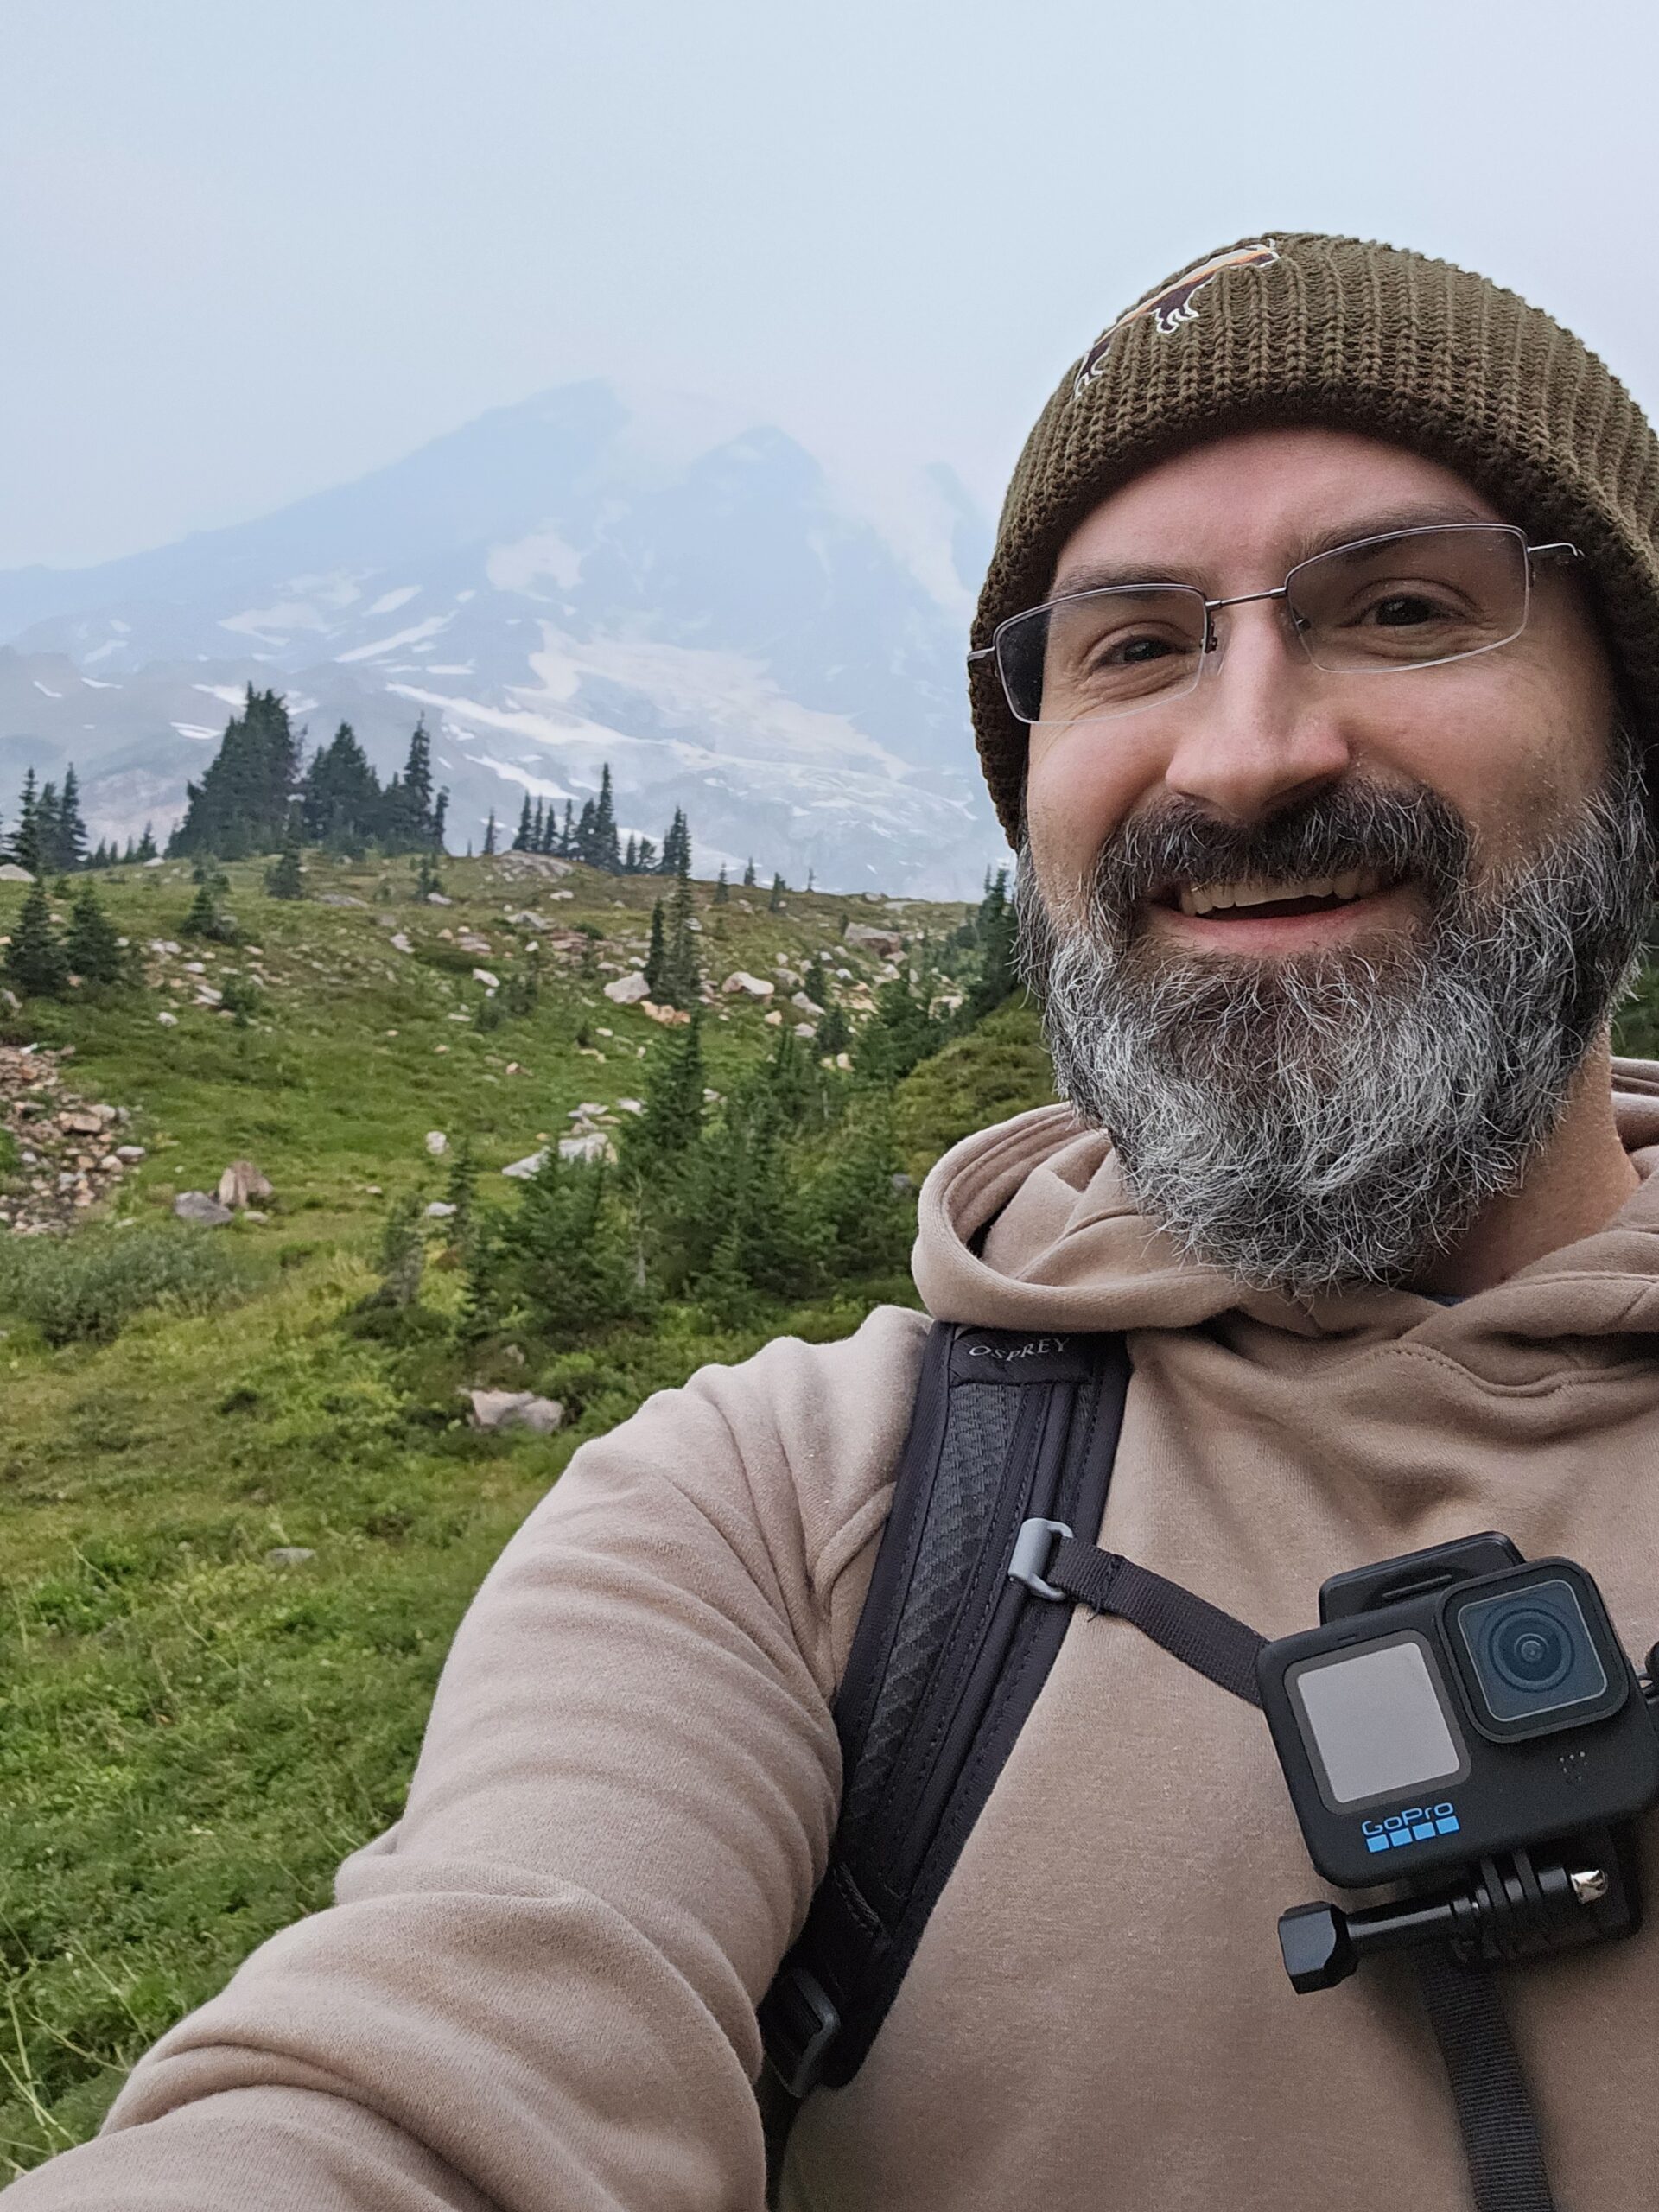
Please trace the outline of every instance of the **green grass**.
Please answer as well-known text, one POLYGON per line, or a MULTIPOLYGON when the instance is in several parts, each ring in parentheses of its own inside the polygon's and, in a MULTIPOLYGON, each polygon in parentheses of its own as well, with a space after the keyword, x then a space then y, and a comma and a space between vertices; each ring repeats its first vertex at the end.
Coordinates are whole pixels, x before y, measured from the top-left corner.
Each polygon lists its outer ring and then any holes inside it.
MULTIPOLYGON (((79 1230, 67 1246, 0 1255, 0 2177, 90 2133, 136 2055, 276 1929, 325 1903, 339 1859, 397 1817, 448 1638, 487 1567, 578 1445, 709 1359, 739 1360, 777 1332, 838 1338, 879 1300, 913 1300, 908 1280, 864 1282, 723 1335, 674 1309, 652 1330, 467 1363, 442 1324, 461 1277, 429 1266, 422 1319, 378 1332, 353 1323, 389 1204, 407 1192, 441 1196, 445 1162, 428 1158, 425 1132, 471 1133, 483 1166, 482 1204, 508 1201, 498 1169, 563 1126, 569 1106, 638 1094, 660 1027, 601 998, 603 977, 550 972, 534 1014, 481 1033, 447 1017, 482 1002, 472 964, 505 976, 524 962, 502 909, 536 908, 568 928, 587 922, 601 959, 644 938, 658 885, 575 874, 577 899, 546 905, 544 887, 461 861, 445 866, 449 909, 378 902, 380 883, 408 884, 402 866, 313 870, 313 884, 364 898, 368 910, 272 903, 257 891, 258 866, 233 869, 230 905, 263 957, 264 1006, 246 1028, 154 989, 25 1011, 37 1035, 75 1045, 65 1083, 133 1112, 129 1135, 149 1152, 116 1205, 137 1227, 79 1230), (269 1223, 187 1236, 167 1218, 176 1190, 213 1187, 224 1166, 245 1154, 276 1185, 269 1223), (543 1388, 566 1401, 572 1424, 556 1437, 486 1437, 463 1426, 460 1387, 483 1380, 543 1388), (435 932, 480 927, 493 955, 463 961, 435 932), (390 912, 430 957, 391 952, 375 917, 390 912), (315 1556, 285 1567, 267 1554, 296 1547, 315 1556), (606 1058, 577 1056, 579 1024, 606 1058)), ((970 1124, 1046 1095, 1028 1017, 1010 1012, 909 1078, 899 1100, 912 1166, 970 1124)), ((842 918, 889 920, 864 901, 791 895, 785 915, 713 907, 699 886, 705 970, 771 972, 775 958, 839 954, 842 918)), ((117 925, 139 940, 176 935, 194 887, 175 868, 125 872, 105 892, 117 925)), ((774 1038, 758 1007, 706 1025, 710 1083, 721 1089, 774 1038)), ((249 970, 250 952, 185 945, 214 979, 249 970)), ((904 926, 954 927, 960 907, 906 908, 904 926)), ((18 900, 0 888, 0 932, 18 900)))

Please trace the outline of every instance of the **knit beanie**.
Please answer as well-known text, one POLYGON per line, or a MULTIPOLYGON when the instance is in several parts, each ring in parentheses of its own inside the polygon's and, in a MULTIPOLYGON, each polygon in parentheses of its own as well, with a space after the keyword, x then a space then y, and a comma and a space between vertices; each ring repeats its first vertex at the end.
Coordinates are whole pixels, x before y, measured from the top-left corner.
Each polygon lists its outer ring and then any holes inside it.
MULTIPOLYGON (((1380 244, 1314 234, 1257 237, 1209 256, 1153 290, 1110 325, 1068 372, 1029 435, 1010 484, 975 623, 973 645, 988 646, 998 624, 1045 599, 1060 548, 1080 521, 1112 491, 1155 461, 1227 431, 1278 424, 1314 424, 1368 433, 1451 467, 1536 540, 1571 539, 1584 554, 1626 704, 1644 748, 1659 732, 1659 440, 1626 390, 1578 338, 1515 294, 1450 264, 1380 244)), ((978 750, 997 814, 1012 842, 1022 824, 1027 729, 1010 712, 993 661, 970 664, 970 693, 978 750)))

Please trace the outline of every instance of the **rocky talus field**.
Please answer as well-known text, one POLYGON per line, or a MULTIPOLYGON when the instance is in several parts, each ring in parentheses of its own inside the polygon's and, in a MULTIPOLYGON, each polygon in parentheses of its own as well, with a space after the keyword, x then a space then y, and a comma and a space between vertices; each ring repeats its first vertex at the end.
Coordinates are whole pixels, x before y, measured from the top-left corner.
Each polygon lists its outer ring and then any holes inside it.
MULTIPOLYGON (((325 1902, 338 1859, 397 1816, 439 1665, 461 1613, 493 1557, 579 1444, 707 1359, 737 1360, 783 1329, 820 1338, 847 1332, 877 1300, 912 1300, 899 1237, 860 1261, 820 1262, 810 1291, 672 1296, 585 1333, 480 1319, 476 1237, 522 1207, 544 1156, 626 1177, 628 1141, 699 1007, 706 1111, 793 1052, 812 1084, 859 1085, 860 1037, 901 976, 935 1008, 939 1045, 880 1093, 892 1162, 880 1191, 899 1223, 930 1162, 958 1135, 1051 1096, 1034 1017, 1016 995, 963 1034, 949 1034, 976 975, 962 906, 854 898, 692 887, 701 988, 677 1008, 650 995, 651 909, 673 886, 513 855, 442 863, 437 898, 421 897, 408 861, 307 861, 303 900, 267 896, 264 862, 228 868, 224 938, 186 934, 198 885, 176 861, 101 874, 99 893, 134 963, 128 982, 46 1000, 0 997, 0 2177, 91 2133, 133 2056, 275 1929, 325 1902), (831 1007, 845 1017, 851 1056, 817 1051, 831 1007)), ((0 938, 15 928, 25 887, 0 883, 0 938)), ((834 1170, 838 1124, 801 1155, 834 1170)))

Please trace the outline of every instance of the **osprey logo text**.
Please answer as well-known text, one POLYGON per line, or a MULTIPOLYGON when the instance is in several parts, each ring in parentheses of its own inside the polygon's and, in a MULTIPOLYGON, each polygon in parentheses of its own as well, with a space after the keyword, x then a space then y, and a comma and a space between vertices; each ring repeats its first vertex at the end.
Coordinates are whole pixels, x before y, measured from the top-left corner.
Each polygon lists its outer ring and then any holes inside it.
POLYGON ((1023 1339, 1016 1344, 1001 1344, 982 1342, 969 1345, 967 1356, 971 1358, 990 1358, 1005 1363, 1062 1351, 1067 1340, 1064 1336, 1044 1336, 1023 1339))
POLYGON ((1261 268, 1281 258, 1270 239, 1243 245, 1208 259, 1177 278, 1113 323, 1095 341, 1084 357, 1074 385, 1074 397, 1081 397, 1087 386, 1103 372, 1112 341, 1120 331, 1135 322, 1151 317, 1158 334, 1169 336, 1184 323, 1196 320, 1199 312, 1196 296, 1229 268, 1261 268))

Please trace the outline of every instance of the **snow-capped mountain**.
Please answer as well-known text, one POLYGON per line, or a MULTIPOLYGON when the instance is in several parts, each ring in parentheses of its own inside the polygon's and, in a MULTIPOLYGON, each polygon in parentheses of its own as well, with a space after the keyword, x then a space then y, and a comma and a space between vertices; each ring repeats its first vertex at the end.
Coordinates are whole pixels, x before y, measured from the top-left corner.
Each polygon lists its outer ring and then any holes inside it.
POLYGON ((450 802, 451 844, 479 840, 489 809, 512 830, 525 793, 579 808, 611 762, 622 828, 658 837, 677 804, 691 820, 699 874, 753 856, 764 877, 936 895, 970 895, 1002 844, 975 773, 962 675, 971 592, 988 549, 988 530, 957 478, 943 467, 888 480, 874 520, 801 445, 776 429, 720 420, 715 411, 589 381, 491 413, 385 469, 258 520, 90 569, 0 574, 0 805, 31 760, 46 778, 76 762, 93 837, 169 823, 248 681, 280 689, 316 744, 348 720, 383 772, 400 764, 416 715, 424 714, 450 802))

